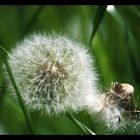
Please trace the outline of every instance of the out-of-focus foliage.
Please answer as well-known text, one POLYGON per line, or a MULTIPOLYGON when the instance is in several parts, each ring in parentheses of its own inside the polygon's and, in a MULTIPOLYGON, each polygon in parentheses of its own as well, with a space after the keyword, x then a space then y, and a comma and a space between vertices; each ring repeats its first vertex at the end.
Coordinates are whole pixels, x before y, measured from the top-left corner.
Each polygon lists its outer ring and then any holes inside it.
MULTIPOLYGON (((140 109, 140 93, 139 95, 140 87, 140 80, 139 76, 140 72, 140 38, 139 40, 140 32, 139 24, 140 22, 140 6, 128 6, 126 5, 120 6, 116 5, 114 10, 106 12, 96 33, 92 41, 92 45, 90 49, 90 53, 94 56, 99 80, 98 82, 99 88, 107 89, 112 81, 124 82, 129 83, 133 85, 135 89, 135 93, 134 94, 137 105, 140 109)), ((92 31, 94 27, 94 20, 98 6, 90 6, 85 6, 0 6, 0 44, 9 51, 21 40, 27 35, 33 32, 45 32, 48 34, 54 31, 58 33, 65 34, 76 40, 81 42, 88 47, 92 31)), ((21 109, 19 105, 7 91, 8 83, 4 74, 2 70, 3 61, 2 57, 1 57, 0 58, 0 134, 28 134, 25 121, 21 109)), ((33 112, 32 115, 33 122, 37 132, 37 134, 83 134, 66 116, 40 116, 38 112, 33 112)), ((103 128, 104 127, 100 127, 96 128, 96 118, 92 121, 86 112, 80 112, 73 115, 86 125, 97 134, 105 134, 103 128)), ((0 56, 2 55, 2 52, 0 50, 0 56)), ((138 135, 140 132, 136 131, 138 135)))

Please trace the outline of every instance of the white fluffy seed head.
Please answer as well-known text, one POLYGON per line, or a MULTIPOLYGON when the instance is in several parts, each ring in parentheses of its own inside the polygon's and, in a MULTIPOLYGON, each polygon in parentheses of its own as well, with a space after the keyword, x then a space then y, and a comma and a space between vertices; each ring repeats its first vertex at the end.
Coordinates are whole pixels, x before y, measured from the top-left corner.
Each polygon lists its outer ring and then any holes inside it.
MULTIPOLYGON (((56 114, 63 113, 68 110, 77 111, 85 106, 86 102, 85 101, 85 97, 91 94, 96 96, 96 74, 94 68, 92 59, 83 45, 75 42, 64 36, 58 35, 52 35, 48 36, 44 34, 34 34, 24 39, 25 40, 17 45, 16 49, 14 49, 10 56, 9 61, 13 73, 19 88, 22 96, 28 108, 30 108, 33 110, 40 110, 49 114, 56 114)), ((12 94, 15 95, 15 93, 12 94)))
POLYGON ((88 96, 92 96, 88 98, 88 104, 87 108, 89 113, 94 119, 95 120, 100 124, 100 122, 104 122, 105 126, 107 126, 108 130, 112 130, 115 131, 119 128, 120 124, 120 120, 122 116, 122 112, 121 111, 123 110, 121 110, 115 106, 108 104, 105 103, 105 96, 106 98, 105 94, 98 94, 100 95, 96 96, 96 101, 92 99, 95 98, 91 95, 88 96), (98 118, 94 118, 94 116, 95 116, 98 115, 98 118))
POLYGON ((106 95, 99 92, 98 95, 95 96, 91 95, 87 96, 86 101, 87 99, 87 107, 88 111, 92 118, 93 117, 96 121, 100 123, 100 121, 103 121, 108 128, 113 129, 117 129, 119 120, 121 117, 121 113, 119 109, 115 106, 109 105, 111 104, 106 104, 105 99, 106 101, 106 95), (98 115, 98 118, 94 118, 94 116, 95 116, 98 115))

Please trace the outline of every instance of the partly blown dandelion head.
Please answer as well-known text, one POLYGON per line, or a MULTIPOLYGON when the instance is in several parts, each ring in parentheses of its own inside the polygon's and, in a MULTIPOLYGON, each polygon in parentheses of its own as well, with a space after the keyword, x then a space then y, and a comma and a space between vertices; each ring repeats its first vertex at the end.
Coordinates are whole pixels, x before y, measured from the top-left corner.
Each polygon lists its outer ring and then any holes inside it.
POLYGON ((84 100, 86 96, 92 94, 96 94, 96 74, 93 69, 92 63, 93 63, 91 58, 84 46, 72 41, 66 37, 58 35, 54 35, 50 36, 38 34, 34 34, 25 39, 22 43, 18 44, 16 49, 11 53, 9 61, 11 67, 17 83, 20 90, 23 98, 25 102, 28 107, 34 110, 40 110, 44 111, 48 114, 53 114, 62 113, 68 110, 76 111, 83 108, 86 104, 84 100))
MULTIPOLYGON (((129 84, 116 82, 111 83, 111 87, 107 93, 105 94, 98 94, 98 95, 95 102, 92 101, 92 97, 90 97, 88 101, 89 103, 88 107, 89 113, 93 116, 97 114, 98 114, 98 118, 97 119, 95 118, 99 123, 102 121, 106 127, 107 132, 108 131, 111 131, 111 133, 118 134, 123 134, 127 133, 128 126, 132 126, 128 128, 130 128, 130 130, 134 129, 136 125, 135 125, 138 121, 140 117, 140 111, 135 108, 135 104, 132 97, 133 96, 134 88, 134 87, 129 84), (94 106, 96 105, 97 107, 94 106)), ((129 131, 128 135, 130 133, 129 131)), ((133 134, 132 131, 131 134, 133 134)))

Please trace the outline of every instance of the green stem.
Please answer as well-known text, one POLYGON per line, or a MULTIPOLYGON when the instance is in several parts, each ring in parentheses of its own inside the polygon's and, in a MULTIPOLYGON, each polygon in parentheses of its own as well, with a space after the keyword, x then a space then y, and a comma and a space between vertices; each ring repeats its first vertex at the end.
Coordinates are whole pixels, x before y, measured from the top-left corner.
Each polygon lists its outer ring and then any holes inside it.
POLYGON ((107 5, 101 5, 103 6, 99 6, 96 12, 95 19, 94 17, 94 21, 93 24, 94 22, 94 26, 91 36, 89 43, 90 48, 92 44, 92 41, 100 24, 104 16, 106 9, 107 5))
POLYGON ((70 114, 68 113, 66 113, 66 116, 78 126, 78 128, 82 130, 83 133, 84 131, 84 134, 97 135, 93 132, 86 126, 79 121, 70 114))
POLYGON ((9 54, 7 50, 0 45, 0 49, 7 55, 5 56, 9 56, 9 54))
POLYGON ((94 135, 96 135, 94 132, 89 129, 89 128, 79 121, 79 122, 89 134, 94 135))
MULTIPOLYGON (((9 65, 7 60, 5 58, 4 63, 5 61, 5 65, 7 69, 7 71, 9 75, 9 77, 11 81, 16 92, 17 98, 18 96, 19 103, 23 112, 25 119, 27 123, 28 129, 29 127, 30 134, 35 134, 33 132, 33 128, 32 124, 31 119, 28 115, 27 111, 21 96, 20 93, 20 92, 17 85, 13 75, 12 72, 12 71, 9 65)), ((8 54, 8 53, 4 48, 0 46, 0 48, 7 56, 8 54)))

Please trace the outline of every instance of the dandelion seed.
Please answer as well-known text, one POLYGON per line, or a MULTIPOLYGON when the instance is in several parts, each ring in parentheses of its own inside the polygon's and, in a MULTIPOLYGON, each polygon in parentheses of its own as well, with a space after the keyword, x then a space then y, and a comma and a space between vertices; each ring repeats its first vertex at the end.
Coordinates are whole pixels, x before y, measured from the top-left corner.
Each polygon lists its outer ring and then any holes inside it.
MULTIPOLYGON (((86 96, 91 95, 96 95, 96 79, 97 81, 96 74, 94 68, 92 59, 83 45, 75 42, 66 37, 58 35, 53 35, 55 34, 49 36, 41 34, 35 34, 28 37, 22 42, 17 45, 16 49, 10 54, 9 63, 10 64, 17 83, 22 95, 24 101, 28 108, 35 110, 40 110, 48 114, 56 114, 63 113, 69 110, 76 111, 80 110, 84 108, 86 104, 85 100, 86 96)), ((14 91, 12 95, 15 95, 14 91)))

